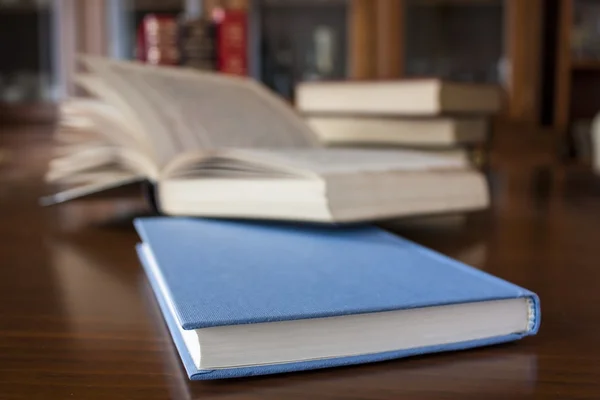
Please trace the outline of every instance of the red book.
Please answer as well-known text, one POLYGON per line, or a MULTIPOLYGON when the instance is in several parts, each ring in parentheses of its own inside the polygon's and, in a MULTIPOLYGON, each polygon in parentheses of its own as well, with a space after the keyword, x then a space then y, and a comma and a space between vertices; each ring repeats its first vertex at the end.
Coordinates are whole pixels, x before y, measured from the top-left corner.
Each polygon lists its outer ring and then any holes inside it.
POLYGON ((217 30, 216 34, 217 40, 217 65, 218 71, 229 74, 238 75, 247 75, 247 36, 247 12, 239 10, 231 10, 217 9, 212 16, 217 24, 217 30))

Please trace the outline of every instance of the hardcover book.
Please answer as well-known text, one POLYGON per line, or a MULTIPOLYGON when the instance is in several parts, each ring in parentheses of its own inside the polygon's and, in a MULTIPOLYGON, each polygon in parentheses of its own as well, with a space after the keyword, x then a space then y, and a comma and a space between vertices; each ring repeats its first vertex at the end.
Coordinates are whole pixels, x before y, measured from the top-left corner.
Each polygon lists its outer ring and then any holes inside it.
POLYGON ((447 117, 431 118, 364 117, 356 116, 310 115, 306 117, 309 124, 317 134, 322 142, 331 145, 390 145, 426 148, 439 148, 481 144, 486 141, 488 134, 488 121, 482 117, 467 117, 451 118, 447 117))
POLYGON ((498 112, 501 107, 501 92, 497 86, 491 85, 451 82, 433 79, 412 79, 381 81, 307 82, 299 85, 297 89, 297 106, 303 113, 376 115, 433 116, 444 114, 492 114, 498 112))
POLYGON ((244 76, 248 74, 247 39, 248 34, 247 21, 248 17, 245 11, 218 9, 213 16, 217 25, 218 70, 224 73, 244 76))
POLYGON ((279 373, 373 362, 437 352, 466 349, 516 340, 536 333, 540 324, 540 307, 538 298, 534 293, 468 266, 375 227, 361 226, 342 228, 178 218, 147 218, 136 220, 135 225, 143 241, 138 247, 138 253, 184 365, 190 379, 204 380, 279 373))

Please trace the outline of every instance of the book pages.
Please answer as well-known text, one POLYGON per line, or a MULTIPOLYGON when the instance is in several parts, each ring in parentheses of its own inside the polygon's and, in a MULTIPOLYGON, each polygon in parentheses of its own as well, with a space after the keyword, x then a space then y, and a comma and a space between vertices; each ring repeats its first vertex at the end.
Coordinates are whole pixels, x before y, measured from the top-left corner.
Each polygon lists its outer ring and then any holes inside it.
POLYGON ((121 93, 138 113, 141 118, 146 118, 146 114, 150 114, 154 124, 158 124, 147 134, 166 135, 168 140, 162 139, 164 148, 163 163, 184 151, 216 149, 231 147, 246 148, 282 148, 286 147, 305 148, 318 146, 318 140, 301 116, 275 95, 250 79, 201 72, 180 68, 155 67, 126 62, 119 62, 93 57, 84 57, 85 64, 110 85, 126 83, 127 88, 121 93), (138 101, 144 104, 138 107, 138 101), (131 96, 135 91, 138 96, 131 96))
MULTIPOLYGON (((317 174, 374 172, 391 170, 398 171, 418 171, 440 169, 462 169, 469 168, 470 164, 465 153, 461 151, 448 152, 444 154, 431 154, 409 150, 404 151, 396 149, 392 150, 349 149, 339 148, 328 148, 326 149, 255 149, 237 153, 238 157, 248 160, 252 158, 265 162, 281 165, 282 168, 289 168, 311 172, 317 174)), ((234 152, 230 152, 229 157, 235 157, 234 152)))

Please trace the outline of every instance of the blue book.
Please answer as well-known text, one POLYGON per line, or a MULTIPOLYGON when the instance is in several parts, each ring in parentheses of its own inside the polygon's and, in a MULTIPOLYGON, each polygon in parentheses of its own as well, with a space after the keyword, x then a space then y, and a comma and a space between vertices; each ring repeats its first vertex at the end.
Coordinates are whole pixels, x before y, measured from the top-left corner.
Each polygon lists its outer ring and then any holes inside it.
POLYGON ((372 226, 359 226, 339 228, 328 226, 300 226, 246 222, 175 218, 144 218, 136 220, 136 227, 143 241, 138 247, 139 255, 189 377, 195 380, 216 379, 289 372, 380 361, 427 353, 464 349, 516 340, 536 333, 540 323, 539 298, 531 292, 372 226))

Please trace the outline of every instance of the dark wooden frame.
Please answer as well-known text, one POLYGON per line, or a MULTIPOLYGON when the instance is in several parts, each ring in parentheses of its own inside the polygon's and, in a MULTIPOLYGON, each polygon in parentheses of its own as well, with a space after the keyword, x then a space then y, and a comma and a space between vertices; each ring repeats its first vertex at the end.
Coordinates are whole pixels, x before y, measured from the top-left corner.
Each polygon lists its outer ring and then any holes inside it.
POLYGON ((554 112, 554 123, 555 127, 564 132, 566 130, 570 116, 571 83, 572 63, 570 47, 573 12, 573 0, 560 0, 559 11, 559 30, 557 58, 555 107, 554 112))
MULTIPOLYGON (((504 36, 506 51, 506 56, 509 66, 508 80, 505 84, 507 99, 504 115, 507 119, 534 124, 539 123, 541 78, 541 40, 544 8, 542 0, 505 0, 505 23, 504 36)), ((403 70, 404 42, 404 0, 351 0, 350 27, 350 43, 351 55, 350 64, 351 78, 360 79, 386 79, 401 78, 405 75, 403 70)), ((485 0, 446 0, 444 1, 477 3, 485 0)))

